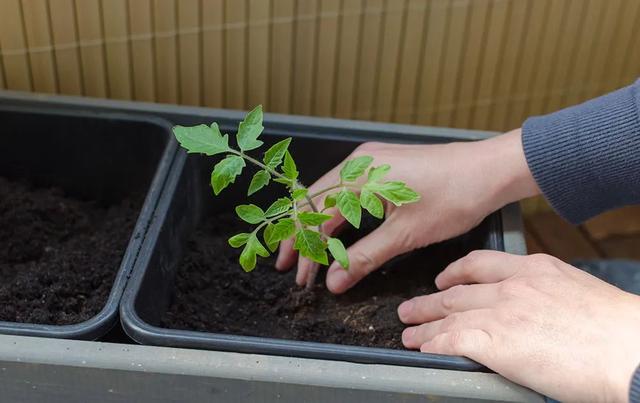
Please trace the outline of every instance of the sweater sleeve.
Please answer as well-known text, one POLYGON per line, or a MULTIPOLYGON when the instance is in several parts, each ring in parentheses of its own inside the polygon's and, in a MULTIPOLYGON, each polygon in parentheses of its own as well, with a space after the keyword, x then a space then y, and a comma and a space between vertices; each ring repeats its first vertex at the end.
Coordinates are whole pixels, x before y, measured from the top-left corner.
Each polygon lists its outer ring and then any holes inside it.
POLYGON ((528 165, 541 191, 556 211, 566 219, 576 224, 607 210, 626 205, 640 203, 640 79, 632 85, 576 106, 570 107, 548 115, 528 118, 523 125, 523 146, 528 165))
POLYGON ((640 365, 636 370, 633 376, 630 387, 629 398, 630 403, 640 403, 640 365))

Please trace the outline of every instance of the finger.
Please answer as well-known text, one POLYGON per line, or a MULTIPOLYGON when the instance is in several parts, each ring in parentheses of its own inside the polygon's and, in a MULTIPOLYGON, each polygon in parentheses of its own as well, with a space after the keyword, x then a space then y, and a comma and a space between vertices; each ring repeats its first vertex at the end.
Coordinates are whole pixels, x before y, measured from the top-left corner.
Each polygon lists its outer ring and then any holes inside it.
POLYGON ((466 256, 452 263, 436 277, 435 282, 437 287, 442 290, 461 284, 486 283, 494 283, 502 281, 512 276, 518 271, 524 257, 503 252, 488 250, 478 250, 470 253, 466 256))
POLYGON ((487 309, 477 309, 459 313, 454 313, 442 319, 416 326, 406 328, 402 334, 402 341, 405 347, 412 349, 420 348, 423 344, 430 341, 440 334, 471 329, 479 329, 487 331, 491 328, 494 320, 492 317, 493 310, 487 309))
POLYGON ((420 351, 426 353, 462 356, 466 357, 490 367, 491 363, 486 361, 492 350, 496 348, 493 344, 493 339, 490 333, 481 329, 463 329, 465 330, 454 331, 443 333, 438 335, 429 341, 424 343, 420 347, 420 351))
POLYGON ((328 270, 326 282, 327 287, 332 293, 339 294, 344 292, 353 286, 360 280, 368 274, 373 271, 392 258, 407 251, 405 245, 399 245, 397 241, 399 237, 391 234, 395 233, 392 225, 388 221, 384 221, 377 229, 348 248, 349 267, 346 271, 338 262, 334 261, 328 270))
POLYGON ((489 308, 494 307, 499 301, 498 291, 495 285, 491 284, 475 284, 473 285, 460 285, 452 287, 444 291, 428 295, 416 297, 406 301, 399 305, 398 310, 398 315, 401 321, 406 324, 419 324, 442 319, 453 313, 462 312, 476 309, 489 308))
POLYGON ((290 269, 296 261, 297 257, 297 252, 293 248, 294 240, 292 239, 282 240, 280 244, 278 256, 275 265, 276 269, 280 271, 284 271, 290 269))

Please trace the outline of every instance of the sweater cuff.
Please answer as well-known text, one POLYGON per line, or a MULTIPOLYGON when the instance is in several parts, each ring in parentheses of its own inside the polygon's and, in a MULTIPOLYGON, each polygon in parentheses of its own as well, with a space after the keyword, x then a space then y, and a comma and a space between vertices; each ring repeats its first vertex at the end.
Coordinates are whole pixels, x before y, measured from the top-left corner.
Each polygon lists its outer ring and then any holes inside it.
POLYGON ((640 79, 635 84, 579 105, 567 108, 551 114, 527 119, 523 125, 523 145, 526 159, 533 176, 544 195, 557 212, 566 219, 576 224, 609 209, 640 202, 640 79))
POLYGON ((638 366, 632 378, 630 387, 629 398, 630 403, 640 403, 640 366, 638 366))

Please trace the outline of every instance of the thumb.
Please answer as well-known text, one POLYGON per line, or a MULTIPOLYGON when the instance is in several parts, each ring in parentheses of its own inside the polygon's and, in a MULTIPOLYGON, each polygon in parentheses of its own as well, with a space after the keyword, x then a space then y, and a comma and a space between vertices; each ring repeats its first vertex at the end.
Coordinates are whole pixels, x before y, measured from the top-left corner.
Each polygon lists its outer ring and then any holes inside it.
POLYGON ((368 235, 349 247, 347 251, 349 259, 349 267, 346 271, 339 263, 334 261, 329 268, 327 273, 326 282, 327 287, 332 293, 337 294, 343 293, 353 286, 367 275, 394 257, 408 250, 402 243, 398 241, 401 236, 392 230, 389 221, 384 221, 382 225, 368 235))

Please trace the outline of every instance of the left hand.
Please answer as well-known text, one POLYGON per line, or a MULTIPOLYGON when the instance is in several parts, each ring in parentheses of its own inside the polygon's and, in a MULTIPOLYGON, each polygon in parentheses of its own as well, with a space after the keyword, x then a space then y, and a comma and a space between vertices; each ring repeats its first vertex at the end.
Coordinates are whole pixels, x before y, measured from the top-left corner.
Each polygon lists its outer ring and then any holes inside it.
POLYGON ((511 380, 561 401, 627 401, 632 374, 640 362, 640 297, 627 293, 553 257, 545 255, 518 256, 496 251, 475 251, 448 266, 436 279, 436 285, 442 292, 414 298, 401 304, 398 309, 400 320, 410 325, 401 336, 406 347, 432 353, 467 356, 511 380))

